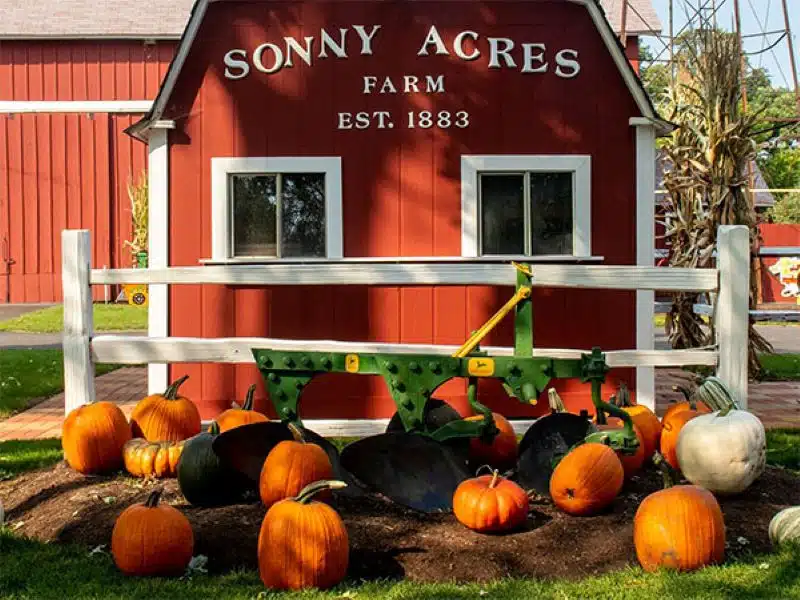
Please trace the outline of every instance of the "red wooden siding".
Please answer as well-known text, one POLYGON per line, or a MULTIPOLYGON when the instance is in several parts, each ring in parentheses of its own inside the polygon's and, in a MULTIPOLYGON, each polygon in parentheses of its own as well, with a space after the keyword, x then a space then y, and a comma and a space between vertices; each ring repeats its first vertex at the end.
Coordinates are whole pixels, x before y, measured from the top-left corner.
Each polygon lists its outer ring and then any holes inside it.
MULTIPOLYGON (((592 250, 609 264, 635 264, 635 133, 628 120, 639 113, 585 8, 566 2, 412 2, 268 3, 212 2, 171 101, 180 131, 170 132, 170 260, 172 265, 194 265, 211 255, 210 160, 216 156, 342 156, 344 256, 460 255, 460 157, 464 154, 590 154, 592 158, 592 250), (270 77, 255 71, 239 82, 222 78, 222 56, 231 48, 248 48, 286 36, 318 36, 321 26, 332 32, 352 24, 382 24, 371 57, 349 52, 347 60, 316 60, 311 68, 301 62, 270 77), (545 42, 550 52, 563 48, 579 48, 582 71, 570 81, 548 74, 524 75, 517 70, 487 70, 486 36, 512 37, 519 42, 545 42), (445 77, 447 94, 364 96, 361 75, 401 76, 442 73, 445 77), (467 28, 481 33, 481 58, 463 63, 454 57, 416 56, 431 24, 435 22, 449 47, 456 33, 467 28), (470 110, 472 124, 466 129, 405 129, 404 117, 408 110, 470 110), (394 130, 336 131, 336 112, 386 109, 394 114, 394 130)), ((172 286, 169 330, 173 336, 270 336, 283 338, 459 344, 510 296, 512 288, 249 288, 230 286, 172 286)), ((635 348, 635 293, 541 290, 534 293, 535 342, 539 347, 635 348)), ((302 416, 309 418, 386 417, 395 410, 382 381, 359 376, 326 376, 314 381, 303 394, 302 416)), ((263 383, 254 366, 172 365, 169 376, 191 375, 183 389, 208 419, 243 396, 250 382, 259 382, 258 407, 267 410, 263 383)), ((488 404, 508 415, 542 414, 545 402, 532 409, 505 398, 497 384, 484 382, 493 392, 488 404)), ((587 385, 559 386, 571 409, 588 405, 587 385)), ((443 387, 437 395, 465 410, 463 383, 443 387)), ((511 321, 506 321, 484 343, 511 345, 511 321)), ((634 372, 624 369, 608 378, 623 377, 635 390, 634 372)))

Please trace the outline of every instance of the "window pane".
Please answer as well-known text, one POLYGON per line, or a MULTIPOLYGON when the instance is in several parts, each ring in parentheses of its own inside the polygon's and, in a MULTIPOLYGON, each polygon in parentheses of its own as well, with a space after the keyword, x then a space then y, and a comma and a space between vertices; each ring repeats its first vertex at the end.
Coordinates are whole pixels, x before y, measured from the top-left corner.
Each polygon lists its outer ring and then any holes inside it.
POLYGON ((533 172, 529 174, 530 180, 532 255, 573 254, 572 173, 537 173, 533 172))
POLYGON ((275 175, 232 175, 233 215, 234 256, 276 256, 276 238, 277 184, 275 175))
POLYGON ((524 178, 523 174, 507 175, 492 175, 480 175, 481 231, 481 253, 485 255, 496 255, 503 254, 520 255, 524 254, 524 178))
POLYGON ((325 197, 324 174, 315 173, 313 174, 286 174, 282 176, 281 203, 282 207, 281 232, 281 253, 283 257, 325 257, 325 197))

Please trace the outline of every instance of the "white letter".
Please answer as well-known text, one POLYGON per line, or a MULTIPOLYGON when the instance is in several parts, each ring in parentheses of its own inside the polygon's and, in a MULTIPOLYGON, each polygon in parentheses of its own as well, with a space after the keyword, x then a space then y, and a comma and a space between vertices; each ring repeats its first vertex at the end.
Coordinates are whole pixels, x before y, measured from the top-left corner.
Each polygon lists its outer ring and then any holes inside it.
POLYGON ((418 93, 419 91, 417 83, 419 78, 415 76, 410 76, 406 75, 404 78, 404 93, 410 93, 413 87, 413 92, 418 93))
POLYGON ((356 129, 366 129, 369 125, 369 113, 365 112, 357 112, 356 115, 356 129))
POLYGON ((430 93, 438 92, 439 93, 444 93, 444 75, 438 75, 435 80, 433 77, 434 76, 426 75, 426 84, 427 92, 430 93))
POLYGON ((329 47, 336 56, 340 58, 347 58, 345 42, 347 30, 345 27, 340 29, 341 42, 337 45, 324 29, 321 30, 321 48, 318 56, 321 58, 325 58, 328 56, 326 52, 326 47, 329 47))
POLYGON ((363 76, 364 84, 364 94, 369 94, 375 86, 377 81, 377 76, 363 76))
POLYGON ((435 25, 432 25, 425 39, 421 48, 418 53, 419 56, 428 55, 427 46, 434 43, 436 47, 436 55, 447 55, 449 54, 437 30, 435 25))
POLYGON ((387 111, 374 111, 373 116, 378 118, 378 128, 381 129, 389 127, 389 128, 393 127, 392 123, 388 120, 391 114, 387 111))
POLYGON ((361 55, 371 55, 372 53, 371 43, 372 39, 378 30, 382 26, 378 25, 374 25, 370 34, 368 35, 366 34, 364 26, 354 25, 353 28, 355 29, 362 41, 362 48, 361 55))
POLYGON ((240 79, 246 76, 249 72, 249 64, 244 60, 237 60, 232 57, 237 53, 246 59, 246 51, 242 49, 232 49, 224 57, 224 63, 226 66, 224 76, 229 79, 240 79), (239 74, 234 74, 226 67, 242 69, 239 74))
POLYGON ((352 127, 351 117, 351 113, 345 112, 338 113, 339 118, 338 129, 351 129, 352 127))
POLYGON ((577 75, 580 71, 580 65, 577 60, 578 52, 572 49, 564 49, 557 53, 556 58, 557 67, 555 72, 557 76, 564 78, 571 78, 577 75), (571 68, 572 72, 565 72, 561 67, 571 68), (571 58, 565 58, 568 54, 571 58))
POLYGON ((545 45, 540 43, 523 43, 524 57, 524 63, 521 72, 526 73, 538 73, 547 71, 547 63, 544 58, 545 45), (532 65, 534 60, 542 63, 534 69, 532 65), (538 53, 535 56, 532 51, 535 48, 543 51, 538 53))
POLYGON ((306 46, 304 49, 294 37, 284 37, 287 46, 285 65, 287 67, 293 66, 292 59, 292 50, 308 65, 311 66, 311 53, 313 42, 313 37, 305 37, 304 39, 306 46))
POLYGON ((397 91, 389 77, 385 77, 384 82, 380 91, 381 94, 386 93, 396 93, 397 91))
POLYGON ((468 36, 475 40, 479 37, 477 33, 472 31, 462 31, 454 38, 454 51, 457 57, 461 58, 463 60, 469 61, 477 59, 480 55, 480 51, 476 48, 474 48, 472 53, 468 55, 464 53, 463 44, 464 38, 468 36))
POLYGON ((498 57, 501 55, 505 58, 506 66, 515 67, 516 65, 509 53, 514 47, 514 43, 511 39, 505 38, 488 38, 490 46, 490 61, 488 67, 491 68, 500 68, 498 57), (502 41, 504 48, 500 50, 499 45, 502 41))
POLYGON ((253 55, 253 62, 257 70, 270 74, 280 70, 283 65, 283 54, 280 48, 273 44, 269 43, 264 43, 256 48, 253 55), (265 49, 269 49, 273 51, 275 58, 274 64, 269 70, 264 66, 261 59, 261 55, 265 49))

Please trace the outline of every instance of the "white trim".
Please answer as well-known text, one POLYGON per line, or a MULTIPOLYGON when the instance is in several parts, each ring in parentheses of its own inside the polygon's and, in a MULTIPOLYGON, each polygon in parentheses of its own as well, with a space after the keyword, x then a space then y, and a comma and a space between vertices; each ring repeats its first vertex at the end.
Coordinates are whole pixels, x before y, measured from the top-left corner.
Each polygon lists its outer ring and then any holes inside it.
POLYGON ((132 100, 130 101, 0 101, 0 114, 52 113, 112 113, 145 114, 151 109, 153 103, 149 100, 132 100))
MULTIPOLYGON (((169 150, 167 129, 153 129, 148 139, 148 183, 149 205, 148 258, 148 268, 163 268, 169 266, 169 150)), ((169 337, 169 301, 168 284, 149 285, 148 295, 148 336, 153 337, 169 337)), ((168 365, 152 364, 148 366, 148 394, 161 393, 168 386, 168 365)))
MULTIPOLYGON (((637 266, 654 266, 655 227, 655 214, 654 207, 656 134, 654 125, 647 120, 636 119, 636 242, 637 266)), ((652 350, 654 346, 654 305, 655 299, 653 290, 637 290, 636 295, 636 349, 641 350, 652 350)), ((636 402, 655 411, 656 406, 655 391, 655 375, 653 367, 636 367, 636 402)))
POLYGON ((212 260, 219 262, 224 262, 232 258, 230 233, 231 229, 231 205, 229 194, 228 175, 234 173, 299 173, 316 172, 325 174, 326 259, 340 259, 343 255, 342 188, 341 157, 215 157, 211 160, 212 260))
POLYGON ((479 242, 479 203, 478 176, 480 172, 490 171, 573 172, 573 253, 566 256, 581 257, 591 256, 591 157, 587 155, 461 155, 461 194, 462 256, 469 257, 476 257, 480 255, 479 242))

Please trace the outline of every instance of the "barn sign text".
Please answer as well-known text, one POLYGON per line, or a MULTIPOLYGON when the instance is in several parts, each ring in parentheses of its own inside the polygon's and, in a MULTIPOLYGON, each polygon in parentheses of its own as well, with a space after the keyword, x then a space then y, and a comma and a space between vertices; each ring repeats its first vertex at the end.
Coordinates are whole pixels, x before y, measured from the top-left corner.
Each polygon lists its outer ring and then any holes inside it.
MULTIPOLYGON (((477 32, 469 30, 458 32, 448 46, 435 26, 431 26, 417 52, 417 56, 454 56, 463 61, 473 61, 488 53, 488 69, 515 69, 522 73, 547 73, 551 71, 559 78, 570 79, 576 77, 581 70, 577 50, 566 48, 550 52, 544 43, 517 43, 510 38, 488 37, 481 43, 482 38, 477 32)), ((253 69, 261 73, 272 75, 301 61, 311 67, 316 60, 332 57, 344 59, 353 54, 372 55, 374 42, 382 25, 363 26, 355 25, 350 28, 339 28, 337 38, 322 28, 318 39, 313 36, 303 37, 302 41, 290 36, 284 37, 281 45, 269 42, 262 43, 249 54, 246 49, 232 49, 223 56, 225 78, 235 81, 247 77, 253 69)), ((364 95, 408 93, 446 94, 445 76, 441 74, 428 75, 405 75, 398 77, 362 75, 360 89, 364 95)), ((409 111, 404 123, 407 128, 454 127, 463 128, 469 126, 469 114, 465 111, 449 112, 409 111)), ((360 112, 338 112, 337 129, 365 129, 371 126, 381 129, 391 129, 396 125, 389 111, 364 111, 360 112)))

